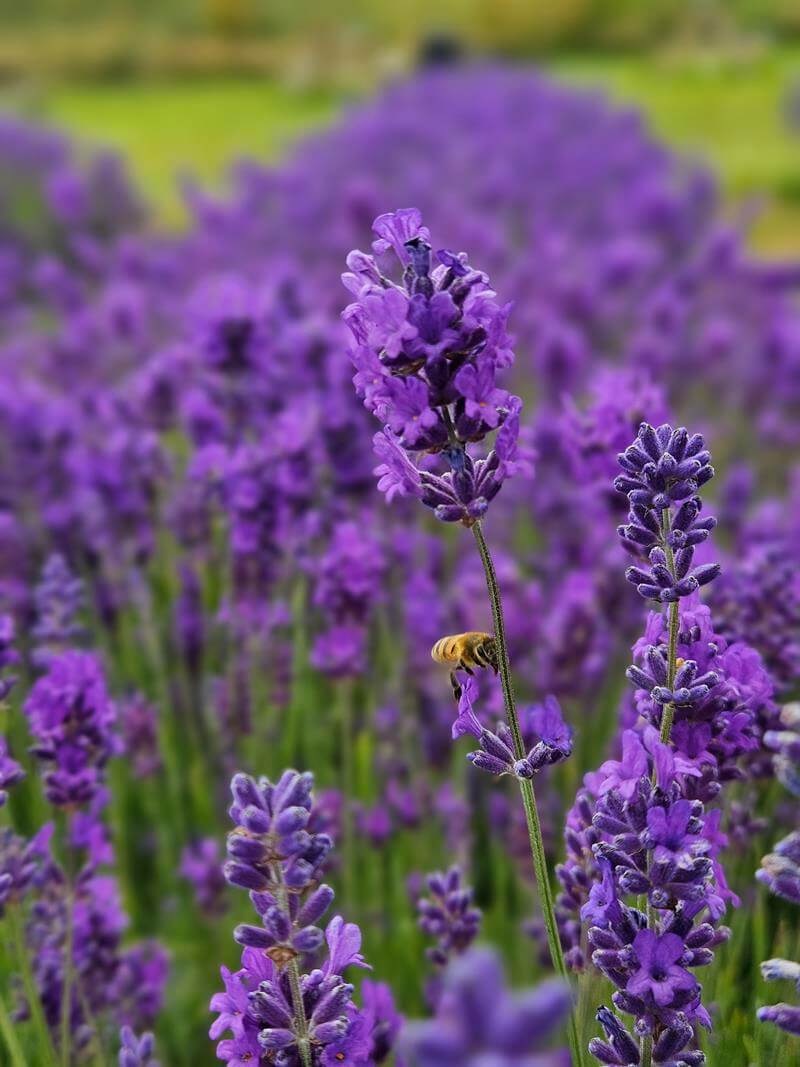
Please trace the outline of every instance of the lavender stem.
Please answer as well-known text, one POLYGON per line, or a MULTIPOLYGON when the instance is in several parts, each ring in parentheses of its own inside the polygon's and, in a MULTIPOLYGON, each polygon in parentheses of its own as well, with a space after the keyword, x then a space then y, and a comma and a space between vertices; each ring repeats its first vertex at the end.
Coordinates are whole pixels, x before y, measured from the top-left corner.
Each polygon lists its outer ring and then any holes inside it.
MULTIPOLYGON (((532 858, 552 962, 555 970, 560 977, 569 983, 569 976, 565 962, 556 920, 539 815, 532 780, 519 778, 519 783, 525 811, 532 858)), ((498 663, 508 724, 512 734, 516 759, 524 759, 525 753, 514 696, 500 590, 493 561, 479 520, 472 527, 484 569, 491 606, 498 653, 498 663)), ((571 1054, 574 1067, 580 1067, 583 1061, 575 1016, 574 1007, 569 1016, 568 1031, 571 1054)))
POLYGON ((64 972, 61 1005, 60 1028, 60 1043, 61 1059, 63 1067, 69 1067, 71 1042, 70 1038, 73 965, 74 914, 73 891, 71 881, 67 884, 66 902, 66 924, 64 954, 64 972))

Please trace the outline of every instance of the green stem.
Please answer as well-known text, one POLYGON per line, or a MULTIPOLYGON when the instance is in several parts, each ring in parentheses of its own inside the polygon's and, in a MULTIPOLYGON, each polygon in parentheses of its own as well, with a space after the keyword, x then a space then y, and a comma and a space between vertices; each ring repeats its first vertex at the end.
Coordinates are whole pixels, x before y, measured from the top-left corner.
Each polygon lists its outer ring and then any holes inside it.
POLYGON ((26 1059, 13 1022, 10 1017, 3 998, 0 994, 0 1030, 8 1050, 12 1067, 26 1067, 26 1059))
POLYGON ((651 1067, 652 1063, 652 1057, 653 1041, 652 1036, 643 1036, 641 1040, 641 1067, 651 1067))
POLYGON ((64 952, 62 996, 60 1022, 60 1046, 62 1067, 69 1067, 71 1046, 71 1014, 73 966, 74 916, 74 907, 72 886, 68 882, 66 897, 66 928, 64 952))
MULTIPOLYGON (((570 981, 559 935, 540 822, 533 784, 530 779, 518 779, 524 806, 533 863, 552 964, 557 974, 566 981, 570 981)), ((526 756, 515 703, 499 584, 493 562, 479 520, 472 527, 484 569, 491 606, 498 654, 498 668, 501 680, 508 724, 512 734, 515 757, 519 760, 526 756)), ((583 1060, 574 1009, 569 1016, 568 1033, 573 1067, 581 1067, 583 1060)))
POLYGON ((342 839, 343 857, 342 884, 344 903, 350 910, 354 904, 355 842, 356 840, 352 799, 354 789, 355 775, 353 763, 353 705, 354 694, 352 682, 348 680, 338 682, 336 688, 341 747, 340 758, 341 778, 340 785, 344 802, 342 813, 342 839))
POLYGON ((295 1016, 295 1023, 297 1031, 297 1044, 304 1067, 312 1067, 311 1055, 308 1037, 308 1026, 303 1001, 300 983, 299 968, 296 960, 292 960, 288 966, 289 979, 295 1016))
POLYGON ((31 968, 28 948, 25 937, 23 914, 19 902, 9 906, 7 915, 12 935, 17 964, 19 969, 25 996, 36 1033, 43 1064, 54 1064, 56 1060, 50 1038, 48 1026, 45 1018, 37 985, 31 968))
MULTIPOLYGON (((298 962, 295 957, 287 965, 294 1015, 295 1033, 299 1052, 303 1067, 312 1067, 310 1044, 308 1036, 308 1024, 302 994, 298 962)), ((274 866, 274 873, 277 884, 277 890, 276 895, 279 907, 287 914, 289 913, 288 898, 288 893, 279 863, 274 866)))

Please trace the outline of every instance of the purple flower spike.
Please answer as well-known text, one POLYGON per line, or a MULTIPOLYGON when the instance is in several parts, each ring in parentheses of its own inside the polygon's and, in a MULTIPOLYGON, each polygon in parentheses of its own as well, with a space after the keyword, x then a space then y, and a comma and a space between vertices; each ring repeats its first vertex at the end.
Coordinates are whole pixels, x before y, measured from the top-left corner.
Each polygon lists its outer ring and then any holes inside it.
POLYGON ((30 692, 24 707, 35 742, 32 752, 48 766, 44 776, 45 789, 50 802, 61 807, 89 803, 102 786, 105 765, 119 746, 113 731, 117 712, 107 691, 103 669, 98 656, 70 650, 49 660, 47 673, 38 680, 30 692))
POLYGON ((690 436, 684 428, 673 429, 667 422, 656 429, 647 423, 642 423, 636 439, 617 459, 624 472, 614 482, 615 488, 628 496, 630 511, 627 523, 618 528, 619 535, 631 550, 647 556, 650 567, 630 566, 625 577, 635 585, 641 596, 663 603, 674 603, 713 581, 721 571, 718 564, 706 564, 692 569, 695 546, 706 540, 717 521, 712 517, 700 518, 702 503, 697 493, 715 474, 700 434, 690 436))
POLYGON ((313 776, 287 769, 275 783, 237 773, 230 784, 233 798, 230 814, 236 827, 227 840, 230 859, 224 870, 230 883, 250 889, 250 899, 261 920, 261 925, 242 924, 235 929, 234 939, 244 947, 241 970, 233 973, 222 967, 224 991, 213 995, 210 1006, 218 1015, 209 1032, 217 1044, 217 1058, 233 1065, 275 1063, 290 1067, 302 1067, 306 1059, 320 1067, 341 1063, 378 1064, 390 1054, 400 1024, 388 991, 382 986, 361 1011, 353 1000, 353 987, 341 975, 349 967, 370 969, 361 953, 360 927, 335 915, 324 932, 316 925, 333 902, 333 890, 319 881, 333 843, 328 835, 311 829, 319 823, 312 796, 313 776), (326 943, 328 952, 317 970, 306 966, 326 943), (302 997, 302 1013, 298 1008, 297 996, 302 997))
POLYGON ((119 1067, 160 1067, 159 1062, 154 1057, 154 1037, 150 1032, 137 1037, 129 1026, 123 1026, 120 1031, 121 1046, 118 1059, 119 1067))
POLYGON ((375 259, 361 252, 351 251, 343 281, 357 299, 342 314, 354 340, 349 354, 355 368, 354 385, 365 406, 386 425, 374 439, 379 487, 391 501, 396 496, 417 496, 442 521, 472 525, 484 515, 505 479, 529 464, 518 452, 520 400, 497 385, 495 376, 513 362, 506 326, 509 308, 499 306, 484 274, 469 267, 465 256, 441 251, 435 266, 429 236, 417 209, 405 209, 376 218, 374 250, 379 257, 392 250, 403 268, 401 286, 384 276, 375 259), (495 449, 477 458, 467 450, 496 432, 495 449), (438 463, 420 459, 422 453, 436 454, 438 463))
MULTIPOLYGON (((426 950, 427 958, 440 970, 448 965, 451 960, 464 954, 470 947, 479 933, 482 917, 481 911, 473 905, 474 895, 472 889, 464 885, 460 868, 454 865, 445 873, 435 873, 428 876, 427 885, 429 896, 417 900, 418 925, 425 934, 436 939, 436 945, 426 950)), ((429 1004, 435 1009, 441 994, 441 977, 437 976, 426 986, 426 994, 429 1004)))
POLYGON ((429 1021, 409 1024, 401 1036, 399 1052, 409 1067, 478 1067, 490 1063, 495 1067, 513 1067, 530 1062, 538 1067, 561 1067, 568 1060, 564 1051, 546 1051, 570 1010, 569 988, 556 979, 531 990, 515 995, 506 988, 500 961, 489 949, 474 949, 452 962, 444 974, 441 996, 435 1017, 429 1021))

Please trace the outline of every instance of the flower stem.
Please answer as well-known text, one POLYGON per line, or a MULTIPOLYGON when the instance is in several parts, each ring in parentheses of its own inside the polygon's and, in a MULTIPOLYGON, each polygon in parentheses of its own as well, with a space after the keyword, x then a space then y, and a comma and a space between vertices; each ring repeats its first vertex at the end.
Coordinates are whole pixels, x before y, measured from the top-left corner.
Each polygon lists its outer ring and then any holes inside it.
POLYGON ((295 1024, 298 1050, 304 1067, 312 1067, 311 1056, 308 1037, 308 1027, 300 983, 299 968, 295 958, 288 965, 288 972, 295 1017, 295 1024))
MULTIPOLYGON (((294 1013, 294 1026, 297 1045, 303 1067, 312 1067, 311 1051, 308 1035, 308 1023, 305 1011, 300 980, 300 973, 297 959, 293 958, 287 965, 287 969, 294 1013)), ((274 866, 274 873, 276 884, 276 895, 280 909, 288 914, 289 907, 288 894, 279 863, 274 866)))
POLYGON ((26 1059, 20 1043, 17 1031, 10 1017, 2 996, 0 996, 0 1029, 8 1051, 12 1067, 26 1067, 26 1059))
POLYGON ((66 897, 66 923, 60 1023, 60 1047, 62 1067, 69 1067, 70 1057, 71 1035, 70 1031, 71 1019, 73 968, 74 914, 73 889, 68 881, 66 897))
MULTIPOLYGON (((570 981, 559 935, 540 822, 533 784, 530 779, 518 779, 525 812, 534 869, 552 963, 557 974, 566 981, 570 981)), ((501 679, 507 720, 512 735, 516 759, 524 758, 525 752, 513 690, 501 597, 494 564, 479 520, 472 527, 483 566, 491 605, 498 656, 498 667, 501 679)), ((569 1016, 568 1033, 573 1067, 581 1067, 583 1060, 574 1009, 569 1016)))
POLYGON ((36 1034, 42 1064, 55 1064, 56 1059, 43 1009, 39 991, 31 966, 27 943, 25 937, 24 916, 21 903, 15 902, 8 908, 7 916, 11 931, 16 959, 20 973, 24 992, 36 1034))

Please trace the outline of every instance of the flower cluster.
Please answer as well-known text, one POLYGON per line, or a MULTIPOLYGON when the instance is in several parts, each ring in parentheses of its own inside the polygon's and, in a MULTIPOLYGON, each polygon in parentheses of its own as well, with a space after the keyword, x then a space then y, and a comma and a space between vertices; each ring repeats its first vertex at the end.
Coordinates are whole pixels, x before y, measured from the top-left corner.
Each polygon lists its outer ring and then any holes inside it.
POLYGON ((119 1067, 160 1067, 159 1062, 153 1057, 155 1042, 152 1033, 144 1033, 139 1037, 127 1026, 123 1026, 120 1031, 120 1037, 121 1045, 118 1059, 119 1067))
POLYGON ((529 716, 522 743, 531 743, 526 756, 516 759, 514 740, 511 729, 505 722, 500 722, 494 732, 482 726, 473 708, 473 702, 477 695, 477 686, 473 679, 468 678, 459 697, 459 715, 453 726, 453 738, 469 732, 479 740, 480 750, 469 753, 467 757, 474 766, 493 775, 509 774, 521 779, 531 779, 545 767, 561 762, 572 753, 573 731, 563 718, 558 702, 551 696, 529 716))
POLYGON ((32 658, 37 667, 46 668, 51 659, 61 652, 80 644, 84 636, 84 631, 78 620, 84 598, 83 582, 72 574, 63 556, 57 553, 48 558, 43 569, 41 579, 34 591, 36 622, 31 632, 35 647, 32 658))
POLYGON ((765 744, 777 717, 772 682, 758 653, 743 642, 729 643, 715 628, 710 609, 693 596, 682 601, 677 633, 675 669, 672 685, 668 685, 668 665, 669 627, 663 615, 654 613, 649 617, 644 637, 634 646, 635 663, 625 672, 636 690, 634 698, 637 713, 647 722, 661 729, 667 707, 672 720, 670 736, 677 758, 692 763, 692 780, 686 784, 690 794, 711 801, 725 782, 744 777, 743 762, 757 758, 762 738, 765 744))
POLYGON ((5 700, 14 686, 16 679, 11 675, 6 674, 6 669, 19 661, 19 655, 14 647, 15 633, 14 621, 11 615, 0 614, 0 703, 5 700))
MULTIPOLYGON (((762 859, 756 878, 774 894, 800 907, 800 832, 794 831, 776 845, 773 851, 762 859)), ((800 705, 793 704, 783 707, 781 714, 782 730, 765 734, 765 742, 777 752, 774 761, 777 775, 785 786, 796 796, 800 796, 800 705)), ((800 1005, 779 1003, 759 1008, 758 1017, 762 1022, 769 1022, 790 1033, 800 1036, 800 1005)), ((800 964, 784 959, 772 959, 761 963, 762 976, 768 981, 793 981, 800 992, 800 964)))
POLYGON ((224 892, 227 884, 221 869, 219 853, 219 844, 215 838, 204 838, 188 844, 182 851, 179 872, 192 885, 198 907, 209 916, 219 915, 225 909, 224 892))
POLYGON ((427 950, 428 958, 438 966, 445 967, 452 957, 463 954, 470 946, 478 935, 481 921, 481 912, 473 904, 474 895, 471 889, 463 885, 461 870, 456 865, 444 873, 437 872, 428 876, 426 883, 430 897, 418 899, 417 906, 419 915, 418 922, 420 929, 429 936, 437 939, 436 946, 427 950))
POLYGON ((46 673, 36 683, 28 695, 24 708, 35 743, 31 751, 49 767, 44 776, 46 794, 51 803, 61 806, 83 805, 90 801, 101 788, 105 764, 116 750, 117 742, 113 732, 116 716, 115 706, 108 693, 102 666, 98 657, 91 653, 68 651, 50 659, 46 673))
MULTIPOLYGON (((436 872, 427 877, 426 884, 429 896, 417 899, 418 925, 425 934, 436 939, 436 944, 426 950, 426 955, 439 972, 455 958, 464 954, 474 942, 480 931, 482 916, 481 910, 475 907, 473 890, 463 884, 462 873, 459 867, 453 866, 445 873, 436 872)), ((440 998, 442 989, 441 977, 438 973, 426 986, 426 998, 434 1009, 440 998)))
POLYGON ((213 996, 210 1008, 220 1013, 209 1034, 214 1040, 229 1029, 233 1036, 218 1042, 217 1056, 227 1062, 253 1062, 291 1067, 315 1067, 343 1061, 370 1066, 388 1053, 387 1033, 395 1028, 393 1017, 379 1019, 375 1013, 358 1009, 353 1000, 353 987, 341 977, 348 966, 368 967, 360 952, 361 935, 358 927, 335 915, 323 932, 316 924, 333 902, 334 890, 319 881, 320 871, 334 843, 327 834, 312 832, 312 776, 287 769, 276 783, 237 774, 230 783, 234 801, 229 813, 236 827, 227 838, 229 859, 224 869, 229 882, 250 891, 250 898, 261 919, 261 925, 241 924, 234 932, 235 941, 244 946, 241 970, 233 974, 223 968, 225 992, 213 996), (317 953, 327 941, 327 955, 321 967, 300 973, 300 961, 317 953))
POLYGON ((674 428, 666 422, 656 429, 647 423, 642 423, 636 440, 617 458, 625 473, 615 480, 614 487, 627 495, 630 506, 628 523, 618 528, 622 539, 648 554, 650 570, 632 565, 625 574, 643 597, 666 603, 677 601, 712 581, 720 572, 719 564, 706 564, 692 568, 695 546, 704 542, 717 522, 713 517, 701 518, 702 502, 697 491, 715 475, 701 434, 689 435, 685 428, 674 428))
POLYGON ((374 229, 379 238, 372 245, 377 258, 392 249, 403 269, 402 287, 384 277, 375 258, 358 251, 350 252, 344 283, 357 299, 342 314, 355 340, 350 353, 356 372, 354 384, 367 409, 388 425, 375 439, 380 489, 388 495, 416 495, 442 520, 470 525, 482 516, 504 481, 519 464, 517 446, 521 401, 496 385, 496 374, 514 362, 506 327, 510 306, 499 306, 484 274, 468 266, 466 255, 439 250, 434 266, 430 236, 417 209, 402 209, 375 219, 374 229), (495 447, 485 458, 474 459, 465 448, 496 432, 495 447), (440 454, 447 469, 437 475, 428 461, 415 463, 412 456, 423 453, 440 454))
POLYGON ((614 485, 629 494, 630 524, 619 531, 626 540, 650 549, 651 572, 626 573, 644 596, 670 605, 666 643, 652 643, 652 636, 662 637, 665 618, 651 615, 645 638, 636 645, 637 661, 626 673, 638 691, 636 727, 622 731, 620 759, 610 759, 587 778, 567 823, 568 862, 558 871, 564 891, 559 901, 562 932, 566 933, 573 965, 583 965, 574 915, 579 906, 593 963, 617 988, 612 998, 618 1011, 634 1017, 632 1032, 605 1006, 597 1015, 606 1038, 594 1038, 589 1049, 601 1064, 702 1064, 705 1056, 691 1047, 695 1025, 711 1026, 694 969, 712 963, 714 949, 730 935, 719 923, 732 896, 717 856, 728 840, 720 831, 720 811, 707 811, 703 802, 718 793, 721 779, 735 775, 737 757, 752 748, 756 715, 738 709, 740 692, 724 683, 726 646, 712 642, 710 618, 690 596, 715 575, 706 570, 689 574, 694 545, 706 539, 714 522, 699 523, 700 503, 694 493, 713 473, 701 438, 665 425, 656 430, 643 423, 636 441, 619 458, 628 473, 614 485))
POLYGON ((494 953, 486 949, 473 949, 451 963, 444 975, 442 992, 435 1017, 428 1021, 408 1025, 402 1035, 399 1052, 410 1067, 478 1067, 486 1062, 501 1067, 564 1067, 570 1061, 565 1051, 545 1051, 569 1012, 570 994, 565 985, 555 979, 538 987, 515 995, 506 988, 501 962, 494 953))
POLYGON ((381 583, 386 571, 386 559, 380 543, 370 532, 366 524, 348 521, 339 523, 333 529, 326 551, 316 565, 316 584, 312 601, 323 613, 327 627, 315 642, 311 658, 315 666, 332 677, 339 677, 363 672, 365 664, 365 648, 368 625, 375 607, 382 599, 381 583))

